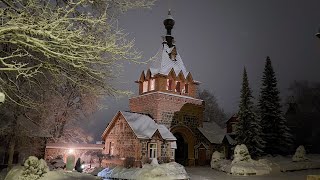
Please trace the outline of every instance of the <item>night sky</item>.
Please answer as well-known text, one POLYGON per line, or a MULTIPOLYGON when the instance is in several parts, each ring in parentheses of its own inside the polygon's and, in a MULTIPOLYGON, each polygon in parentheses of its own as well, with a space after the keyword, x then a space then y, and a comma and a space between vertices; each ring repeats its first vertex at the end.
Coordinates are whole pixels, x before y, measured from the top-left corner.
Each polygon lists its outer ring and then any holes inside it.
MULTIPOLYGON (((214 93, 218 100, 219 105, 229 114, 236 112, 239 100, 243 69, 246 65, 250 85, 257 100, 259 92, 261 79, 266 56, 270 56, 277 78, 282 101, 288 96, 288 87, 295 80, 320 81, 320 39, 314 36, 320 26, 320 0, 309 0, 305 1, 299 0, 220 0, 173 0, 169 2, 165 0, 160 0, 150 9, 144 9, 132 10, 121 16, 118 24, 129 34, 129 38, 135 39, 136 47, 143 55, 143 62, 156 54, 161 45, 161 36, 165 35, 165 29, 162 22, 167 16, 168 9, 171 8, 172 13, 175 23, 172 33, 175 38, 177 48, 188 71, 192 73, 194 79, 202 82, 201 87, 209 90, 214 93)), ((94 115, 86 127, 99 140, 101 135, 107 124, 119 110, 128 110, 128 97, 118 99, 107 98, 104 103, 108 106, 108 110, 101 110, 94 115)), ((116 87, 131 91, 137 96, 138 85, 133 82, 138 79, 142 71, 149 67, 144 64, 132 64, 124 63, 124 70, 121 77, 117 79, 116 87)))

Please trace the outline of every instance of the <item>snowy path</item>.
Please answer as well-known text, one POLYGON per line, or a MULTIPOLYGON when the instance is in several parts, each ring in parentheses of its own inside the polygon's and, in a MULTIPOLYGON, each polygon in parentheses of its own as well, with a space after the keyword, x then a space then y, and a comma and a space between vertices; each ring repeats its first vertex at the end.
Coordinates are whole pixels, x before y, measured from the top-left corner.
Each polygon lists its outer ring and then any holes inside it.
POLYGON ((293 172, 280 173, 273 173, 268 175, 258 176, 235 176, 229 175, 219 171, 214 170, 209 167, 185 167, 186 170, 191 179, 192 180, 239 180, 243 179, 254 180, 282 180, 286 179, 295 180, 306 180, 307 175, 320 175, 320 169, 312 170, 305 170, 293 172))

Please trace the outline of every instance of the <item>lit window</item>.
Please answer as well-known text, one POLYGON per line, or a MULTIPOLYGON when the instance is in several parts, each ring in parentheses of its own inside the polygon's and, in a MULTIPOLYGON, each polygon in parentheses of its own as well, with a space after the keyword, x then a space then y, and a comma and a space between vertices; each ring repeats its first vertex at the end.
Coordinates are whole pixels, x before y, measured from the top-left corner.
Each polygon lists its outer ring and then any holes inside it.
POLYGON ((233 123, 231 124, 232 128, 232 132, 235 132, 237 127, 236 124, 237 123, 233 123))
POLYGON ((155 143, 150 143, 149 146, 149 158, 157 158, 157 144, 155 143))
POLYGON ((171 149, 171 159, 174 159, 175 157, 175 149, 171 149))
POLYGON ((153 90, 155 90, 155 79, 150 79, 150 88, 151 92, 153 90))
POLYGON ((148 91, 148 81, 144 81, 143 84, 143 93, 148 91))
POLYGON ((112 155, 113 155, 114 151, 114 142, 110 142, 109 147, 109 154, 112 155))
POLYGON ((166 90, 172 90, 172 80, 171 79, 167 79, 167 85, 166 90))
POLYGON ((176 86, 175 90, 176 92, 180 92, 180 82, 178 81, 176 81, 176 86))

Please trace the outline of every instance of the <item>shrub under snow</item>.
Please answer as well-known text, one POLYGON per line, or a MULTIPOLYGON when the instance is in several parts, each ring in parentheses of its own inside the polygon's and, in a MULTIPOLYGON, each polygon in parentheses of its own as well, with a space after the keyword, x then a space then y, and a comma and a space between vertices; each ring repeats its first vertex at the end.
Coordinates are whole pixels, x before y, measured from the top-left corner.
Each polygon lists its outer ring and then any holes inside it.
POLYGON ((241 145, 237 145, 235 148, 234 153, 234 158, 232 162, 232 164, 243 161, 247 161, 252 160, 248 150, 246 146, 247 145, 242 144, 241 145))
POLYGON ((49 169, 46 162, 42 159, 39 160, 38 158, 34 156, 30 156, 25 162, 24 165, 24 169, 22 173, 22 177, 20 177, 20 179, 27 180, 34 180, 38 179, 42 176, 49 171, 49 169))
POLYGON ((296 151, 293 157, 292 156, 292 161, 295 162, 305 161, 309 159, 306 157, 306 152, 304 146, 300 145, 296 150, 296 151))
POLYGON ((231 173, 235 175, 258 175, 269 174, 271 170, 271 167, 266 163, 263 162, 265 161, 258 161, 252 160, 248 150, 246 146, 243 144, 236 146, 234 152, 234 159, 231 164, 231 173))
POLYGON ((215 151, 212 155, 211 161, 210 165, 211 163, 211 168, 218 168, 220 167, 220 163, 219 163, 223 158, 223 154, 217 151, 215 151))
POLYGON ((63 158, 62 156, 57 156, 57 157, 49 161, 48 164, 50 170, 64 169, 66 167, 66 163, 64 163, 63 158))

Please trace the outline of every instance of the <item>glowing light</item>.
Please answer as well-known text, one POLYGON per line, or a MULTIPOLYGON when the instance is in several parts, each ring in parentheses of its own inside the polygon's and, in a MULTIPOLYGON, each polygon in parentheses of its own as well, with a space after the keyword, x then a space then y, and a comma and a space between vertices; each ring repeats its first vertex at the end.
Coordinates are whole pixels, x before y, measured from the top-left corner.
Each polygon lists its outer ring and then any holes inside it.
POLYGON ((81 169, 84 169, 85 167, 85 165, 83 163, 81 166, 81 169))
POLYGON ((74 149, 69 149, 68 153, 70 154, 74 153, 74 149))

